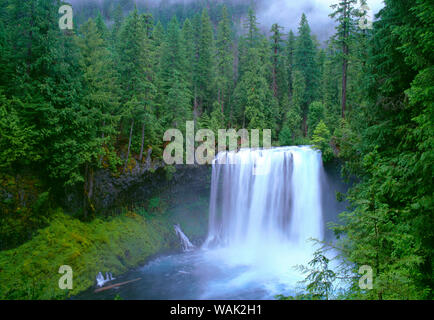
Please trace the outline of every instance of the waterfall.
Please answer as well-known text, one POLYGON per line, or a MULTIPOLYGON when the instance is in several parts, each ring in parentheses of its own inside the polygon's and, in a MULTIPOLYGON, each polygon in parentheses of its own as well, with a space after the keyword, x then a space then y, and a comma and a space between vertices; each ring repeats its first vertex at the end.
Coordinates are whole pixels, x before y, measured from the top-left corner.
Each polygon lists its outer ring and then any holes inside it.
POLYGON ((322 161, 320 152, 304 146, 302 147, 285 147, 260 150, 242 149, 238 152, 225 152, 219 153, 213 163, 210 208, 209 233, 203 248, 226 248, 231 250, 225 254, 231 262, 237 262, 243 264, 266 264, 273 265, 290 263, 284 257, 292 257, 291 261, 302 262, 306 260, 294 258, 312 254, 312 243, 308 242, 309 238, 323 239, 323 225, 321 201, 321 187, 322 161))
POLYGON ((180 225, 176 224, 178 225, 174 225, 174 227, 175 231, 181 242, 181 245, 184 252, 191 251, 194 247, 194 246, 190 241, 186 235, 185 235, 181 229, 180 225))
MULTIPOLYGON (((325 179, 327 174, 323 171, 321 153, 309 147, 285 147, 262 150, 242 149, 238 152, 227 152, 219 153, 213 163, 210 199, 209 228, 207 239, 201 248, 196 250, 179 225, 174 225, 174 229, 185 253, 155 259, 138 270, 134 270, 131 278, 137 278, 138 271, 146 282, 140 290, 121 289, 122 294, 133 299, 204 300, 250 300, 275 299, 276 295, 293 296, 306 292, 305 285, 299 283, 307 277, 299 268, 292 267, 301 265, 308 266, 308 262, 312 260, 312 254, 316 248, 309 238, 323 239, 323 206, 333 214, 334 206, 324 205, 324 195, 321 188, 333 190, 325 179)), ((105 279, 100 272, 97 279, 100 286, 110 278, 105 279)))
POLYGON ((115 280, 111 273, 107 273, 106 271, 106 277, 105 279, 101 272, 99 272, 96 278, 97 283, 98 287, 100 287, 104 286, 104 284, 113 280, 115 280))

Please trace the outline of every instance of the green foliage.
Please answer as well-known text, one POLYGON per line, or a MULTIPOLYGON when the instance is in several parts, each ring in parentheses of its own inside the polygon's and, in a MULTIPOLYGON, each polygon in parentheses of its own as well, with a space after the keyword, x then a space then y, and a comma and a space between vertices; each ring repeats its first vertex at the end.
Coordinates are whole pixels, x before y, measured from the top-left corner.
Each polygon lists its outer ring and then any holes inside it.
POLYGON ((78 32, 60 31, 56 26, 57 13, 49 0, 41 0, 32 5, 17 6, 13 1, 3 9, 0 27, 0 48, 2 52, 2 79, 12 79, 9 83, 2 80, 2 130, 6 133, 0 136, 3 168, 23 166, 29 164, 43 168, 49 178, 60 185, 83 185, 87 195, 92 194, 92 172, 101 166, 119 172, 123 162, 125 172, 134 161, 143 162, 145 153, 152 148, 152 156, 161 158, 163 146, 161 137, 168 128, 184 128, 185 121, 193 119, 214 131, 229 126, 235 128, 272 129, 273 140, 278 140, 280 134, 289 137, 284 143, 300 143, 307 130, 307 112, 306 97, 312 89, 316 51, 306 18, 302 17, 300 28, 301 36, 296 38, 292 32, 285 43, 279 25, 273 26, 273 33, 270 40, 260 33, 256 16, 252 8, 248 12, 245 37, 236 37, 233 4, 208 6, 188 19, 183 19, 182 31, 177 16, 154 16, 148 12, 141 14, 145 7, 122 4, 83 6, 77 14, 78 32), (236 69, 234 56, 238 43, 239 62, 236 69), (10 22, 16 20, 20 22, 15 28, 10 22), (33 30, 30 26, 37 20, 33 30))
MULTIPOLYGON (((332 132, 336 129, 340 122, 341 114, 341 98, 339 88, 340 90, 341 74, 341 66, 336 63, 337 62, 338 50, 334 49, 333 45, 329 45, 325 52, 325 56, 322 67, 322 72, 320 80, 321 100, 325 108, 325 122, 332 132)), ((357 89, 360 91, 360 80, 359 80, 357 89)))
POLYGON ((52 196, 49 190, 41 180, 32 175, 26 174, 22 174, 14 176, 5 174, 0 174, 0 193, 1 197, 0 204, 0 250, 13 248, 31 239, 34 235, 37 229, 47 225, 51 211, 52 196))
POLYGON ((210 117, 209 122, 206 128, 207 128, 213 131, 215 135, 215 137, 218 137, 218 130, 222 129, 226 127, 224 114, 220 108, 219 109, 220 106, 218 102, 217 103, 216 101, 214 110, 211 114, 210 117))
POLYGON ((242 47, 240 50, 240 79, 234 92, 235 112, 236 119, 245 127, 249 129, 271 129, 276 139, 277 118, 279 113, 279 105, 277 100, 274 96, 267 79, 267 74, 270 64, 270 48, 268 40, 259 34, 256 18, 253 11, 249 10, 249 17, 245 26, 247 31, 245 36, 242 40, 242 47))
POLYGON ((432 59, 432 43, 423 35, 430 34, 428 20, 432 21, 433 9, 424 5, 424 1, 409 2, 405 1, 387 1, 375 25, 371 42, 372 53, 368 61, 369 73, 366 78, 369 85, 369 100, 359 112, 352 111, 349 122, 341 125, 335 131, 340 157, 346 161, 344 169, 347 175, 357 175, 361 181, 349 193, 347 198, 351 204, 350 210, 342 214, 340 225, 335 227, 336 233, 341 236, 341 246, 345 248, 344 257, 349 261, 358 265, 371 265, 374 270, 374 289, 367 292, 357 292, 356 299, 432 299, 432 286, 433 226, 432 222, 433 200, 432 171, 433 142, 432 59))
POLYGON ((173 166, 165 166, 164 169, 166 176, 166 178, 168 181, 172 180, 173 176, 173 175, 176 171, 176 168, 173 166))
POLYGON ((58 212, 53 217, 49 227, 42 229, 34 239, 15 249, 0 252, 0 299, 62 299, 78 293, 93 285, 98 272, 111 272, 115 275, 126 271, 144 261, 147 257, 171 246, 177 241, 175 234, 172 230, 172 223, 160 217, 146 220, 132 212, 107 222, 97 219, 90 223, 84 223, 58 212), (74 276, 73 281, 74 288, 69 292, 65 292, 59 289, 58 284, 60 276, 58 270, 61 265, 68 265, 72 267, 74 276))
POLYGON ((304 78, 305 86, 302 92, 298 93, 301 95, 299 104, 305 118, 307 117, 308 107, 317 97, 318 77, 319 70, 316 61, 317 50, 316 45, 311 36, 311 30, 305 15, 303 14, 300 22, 299 31, 298 29, 299 34, 296 40, 296 44, 294 52, 294 69, 300 72, 300 77, 304 78))
POLYGON ((306 279, 302 282, 306 284, 306 288, 308 292, 308 296, 312 298, 312 300, 328 300, 333 292, 333 284, 336 279, 336 275, 334 271, 329 268, 330 260, 325 256, 321 250, 316 250, 313 256, 313 259, 309 262, 307 267, 305 266, 300 266, 297 268, 305 274, 307 274, 306 279))
POLYGON ((310 138, 321 121, 324 121, 325 115, 325 109, 322 103, 320 102, 313 102, 309 107, 308 120, 307 118, 308 131, 310 138))
MULTIPOLYGON (((281 117, 285 115, 285 108, 288 103, 289 85, 287 81, 288 77, 287 63, 283 46, 282 34, 279 30, 283 28, 277 24, 273 24, 271 31, 272 32, 271 39, 271 64, 272 68, 271 75, 271 85, 274 95, 280 103, 280 108, 279 112, 281 117)), ((284 118, 280 117, 278 118, 282 119, 284 118)), ((279 120, 279 126, 281 123, 279 120)))
POLYGON ((156 213, 161 214, 167 211, 168 207, 168 203, 159 197, 154 197, 150 199, 148 204, 147 211, 154 214, 156 213))
POLYGON ((119 101, 119 87, 116 81, 116 74, 114 70, 114 65, 110 52, 106 49, 104 39, 107 35, 104 23, 99 14, 96 25, 91 18, 84 24, 80 27, 81 37, 77 37, 77 45, 80 50, 81 55, 80 64, 83 70, 83 75, 85 87, 84 91, 83 104, 88 109, 92 119, 87 119, 93 122, 93 127, 98 128, 93 132, 92 141, 93 145, 100 144, 101 148, 99 152, 97 147, 95 153, 91 157, 96 158, 98 155, 101 159, 107 149, 103 149, 103 145, 111 144, 110 140, 117 134, 117 130, 115 126, 120 120, 119 101))
MULTIPOLYGON (((322 51, 312 34, 306 16, 302 15, 297 37, 290 30, 286 40, 278 24, 272 26, 270 38, 262 35, 254 10, 233 2, 204 1, 147 10, 139 1, 135 7, 132 0, 83 4, 83 11, 76 13, 77 31, 60 31, 58 25, 60 0, 17 1, 4 0, 0 6, 0 171, 15 177, 0 180, 8 185, 0 204, 2 209, 0 237, 6 248, 13 247, 32 237, 36 229, 49 222, 51 195, 66 185, 82 188, 87 199, 84 211, 92 206, 92 173, 103 166, 118 174, 122 165, 127 173, 152 148, 152 156, 161 159, 164 131, 173 127, 183 130, 186 120, 196 119, 200 128, 220 129, 229 126, 233 128, 272 129, 274 145, 312 144, 322 151, 325 162, 337 157, 343 165, 343 175, 357 182, 347 196, 351 205, 334 230, 341 236, 343 260, 355 265, 368 264, 376 270, 374 291, 362 292, 353 286, 348 297, 361 299, 432 298, 433 224, 433 197, 432 176, 434 160, 433 116, 433 7, 430 1, 386 0, 372 30, 358 30, 356 21, 360 16, 355 0, 342 0, 334 6, 331 17, 337 21, 337 32, 322 51), (26 170, 36 170, 52 188, 34 191, 30 184, 18 184, 20 173, 26 170), (240 16, 246 16, 243 36, 238 36, 236 22, 240 16), (16 201, 23 193, 25 200, 16 201), (35 195, 27 202, 27 194, 35 195)), ((97 220, 86 226, 60 217, 46 232, 55 234, 40 238, 15 250, 21 261, 10 259, 17 264, 22 282, 15 284, 18 291, 6 293, 11 297, 64 297, 65 293, 47 291, 44 272, 36 274, 24 269, 22 260, 37 268, 56 256, 44 256, 43 251, 53 255, 45 246, 54 235, 60 237, 69 255, 88 251, 88 247, 74 240, 70 246, 64 244, 77 235, 66 232, 65 223, 85 233, 101 223, 97 220), (36 242, 43 248, 34 260, 28 256, 36 242)), ((311 292, 294 297, 301 299, 325 298, 328 286, 318 288, 321 271, 312 278, 311 292)), ((140 212, 145 216, 162 209, 160 203, 140 212)), ((166 167, 167 179, 172 178, 175 167, 166 167)), ((110 260, 111 265, 117 266, 119 261, 110 260)), ((316 261, 324 266, 325 259, 316 261)))
POLYGON ((215 62, 216 60, 216 85, 218 105, 217 107, 221 109, 223 113, 230 116, 231 107, 230 102, 231 95, 233 88, 234 69, 233 67, 234 63, 233 48, 233 41, 231 25, 226 7, 223 7, 222 14, 222 18, 218 26, 217 32, 215 62))
POLYGON ((286 58, 287 77, 288 89, 289 97, 292 97, 293 89, 292 76, 294 68, 294 57, 295 43, 296 39, 294 34, 292 30, 290 30, 287 38, 285 50, 286 58))
POLYGON ((333 159, 333 152, 330 145, 331 134, 329 130, 323 121, 324 120, 321 120, 316 127, 313 134, 312 139, 312 143, 315 148, 319 149, 322 153, 322 157, 324 162, 327 162, 333 159))
POLYGON ((201 108, 208 111, 212 108, 212 101, 214 81, 214 41, 213 28, 207 11, 205 8, 202 12, 201 21, 199 28, 199 36, 197 44, 198 59, 196 67, 196 71, 195 92, 201 108))
POLYGON ((18 100, 8 100, 2 95, 0 95, 0 165, 0 169, 5 169, 10 168, 12 164, 19 163, 25 164, 31 161, 39 161, 41 158, 40 154, 35 150, 39 138, 31 126, 26 125, 24 121, 19 116, 19 111, 25 106, 18 100))
POLYGON ((284 123, 283 127, 279 134, 279 141, 281 145, 289 146, 293 145, 302 144, 304 143, 298 143, 301 141, 302 133, 301 127, 302 119, 300 114, 296 108, 296 106, 293 106, 286 115, 286 119, 284 123))
POLYGON ((191 108, 191 101, 192 95, 190 89, 191 85, 187 82, 191 76, 184 73, 187 64, 185 42, 181 33, 178 20, 174 17, 169 24, 166 37, 162 44, 162 49, 160 75, 160 79, 162 86, 162 90, 165 94, 165 98, 162 102, 162 107, 160 111, 160 119, 166 128, 177 128, 181 129, 185 127, 185 121, 190 120, 191 108))
POLYGON ((117 294, 114 299, 115 301, 119 301, 124 300, 119 294, 117 294))

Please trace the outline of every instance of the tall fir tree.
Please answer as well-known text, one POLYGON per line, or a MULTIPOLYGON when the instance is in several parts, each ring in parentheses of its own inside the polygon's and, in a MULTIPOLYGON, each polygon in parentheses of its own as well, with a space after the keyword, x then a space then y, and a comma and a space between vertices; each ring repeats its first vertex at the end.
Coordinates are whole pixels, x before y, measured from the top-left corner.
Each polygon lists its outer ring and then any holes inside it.
POLYGON ((185 72, 187 63, 184 44, 185 44, 179 25, 178 19, 174 15, 168 26, 166 37, 163 43, 161 61, 160 74, 162 85, 162 89, 164 96, 164 102, 162 108, 164 112, 162 118, 165 127, 170 128, 174 127, 182 129, 185 125, 185 120, 189 120, 190 116, 190 106, 191 92, 189 89, 188 76, 185 72), (180 114, 179 110, 184 110, 180 114))
POLYGON ((271 86, 275 97, 279 103, 279 115, 277 121, 279 131, 281 129, 284 117, 289 107, 289 91, 288 76, 287 57, 283 45, 282 33, 280 31, 281 27, 277 24, 274 24, 271 29, 271 47, 272 51, 271 56, 271 86))
POLYGON ((292 77, 294 66, 294 55, 296 38, 292 30, 289 31, 286 43, 286 63, 287 75, 288 91, 288 95, 290 99, 292 98, 293 86, 292 81, 292 77))
POLYGON ((305 91, 303 97, 303 101, 301 105, 301 109, 303 118, 303 132, 306 137, 308 131, 307 124, 308 106, 317 98, 318 76, 318 66, 316 62, 317 49, 311 35, 311 30, 305 14, 303 13, 298 31, 298 35, 294 52, 294 69, 299 71, 303 77, 305 82, 305 91))
POLYGON ((206 9, 205 8, 202 12, 199 37, 198 42, 198 57, 196 78, 198 103, 200 112, 211 112, 213 100, 214 76, 214 36, 212 24, 206 9))
POLYGON ((124 172, 126 170, 132 143, 134 126, 136 119, 142 126, 141 157, 143 150, 145 127, 153 108, 153 102, 154 86, 152 82, 152 64, 149 57, 151 57, 149 40, 146 35, 146 31, 143 17, 139 15, 138 11, 136 8, 127 18, 120 32, 119 41, 117 46, 119 59, 118 64, 121 88, 122 89, 121 102, 125 108, 125 113, 124 118, 130 122, 129 129, 128 147, 125 158, 124 172))
POLYGON ((194 69, 196 61, 195 52, 195 43, 194 30, 191 21, 187 18, 184 22, 182 29, 182 37, 184 49, 186 64, 184 72, 189 89, 193 92, 194 86, 193 77, 194 79, 194 69))
POLYGON ((216 63, 216 79, 217 101, 220 109, 223 114, 227 114, 230 119, 231 117, 231 109, 229 104, 234 82, 234 61, 233 44, 231 24, 229 18, 226 6, 224 6, 222 10, 222 18, 218 26, 216 45, 216 55, 215 59, 216 63), (225 108, 229 107, 229 113, 225 108))
MULTIPOLYGON (((77 45, 80 50, 80 65, 82 69, 84 81, 83 100, 83 105, 89 110, 95 121, 102 141, 101 148, 108 141, 115 136, 118 121, 119 107, 119 90, 117 76, 111 54, 106 47, 106 43, 102 37, 101 30, 93 20, 90 19, 80 27, 80 35, 76 40, 77 45)), ((101 152, 100 163, 104 153, 101 152)))
POLYGON ((338 24, 336 28, 337 29, 337 33, 335 37, 335 41, 341 46, 342 64, 342 93, 341 102, 342 114, 342 118, 345 118, 345 113, 347 105, 347 89, 348 69, 349 53, 350 44, 355 27, 355 20, 354 18, 356 14, 355 5, 357 4, 357 0, 340 0, 340 2, 331 6, 335 11, 329 16, 335 18, 338 24))
POLYGON ((242 126, 251 129, 271 129, 274 135, 276 135, 276 120, 278 116, 278 103, 272 92, 271 87, 268 81, 268 76, 271 69, 271 49, 268 39, 260 35, 257 20, 253 10, 250 10, 248 19, 245 25, 246 33, 242 41, 244 46, 242 51, 240 51, 240 78, 234 93, 236 115, 242 126))

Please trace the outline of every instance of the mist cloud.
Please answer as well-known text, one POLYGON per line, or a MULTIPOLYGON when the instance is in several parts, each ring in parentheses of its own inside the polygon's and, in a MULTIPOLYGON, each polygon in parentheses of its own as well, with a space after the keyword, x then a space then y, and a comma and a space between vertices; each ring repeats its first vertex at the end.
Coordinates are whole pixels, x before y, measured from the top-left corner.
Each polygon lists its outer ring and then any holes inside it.
MULTIPOLYGON (((268 31, 273 23, 277 23, 284 27, 284 32, 288 33, 290 29, 297 33, 298 27, 302 13, 306 14, 313 33, 316 35, 321 42, 327 40, 335 31, 334 29, 335 23, 328 15, 333 11, 329 6, 336 3, 340 0, 256 0, 257 12, 258 19, 261 25, 261 30, 268 31)), ((163 1, 169 4, 180 3, 187 4, 198 0, 136 0, 137 3, 145 3, 149 6, 159 5, 163 1)), ((368 0, 367 2, 374 15, 384 6, 383 0, 368 0)), ((104 0, 69 0, 70 3, 75 4, 92 1, 102 3, 104 0)), ((253 0, 232 0, 233 3, 245 3, 250 4, 253 0)), ((221 0, 213 0, 219 2, 224 2, 221 0)))
MULTIPOLYGON (((285 28, 284 32, 288 33, 290 29, 295 33, 297 33, 298 28, 302 13, 305 13, 312 29, 312 33, 316 35, 320 41, 326 41, 334 32, 335 22, 328 16, 332 12, 331 5, 337 3, 338 0, 266 0, 260 2, 257 9, 258 19, 263 26, 268 27, 275 23, 277 23, 285 28)), ((384 5, 383 0, 368 0, 368 5, 375 15, 384 5)))

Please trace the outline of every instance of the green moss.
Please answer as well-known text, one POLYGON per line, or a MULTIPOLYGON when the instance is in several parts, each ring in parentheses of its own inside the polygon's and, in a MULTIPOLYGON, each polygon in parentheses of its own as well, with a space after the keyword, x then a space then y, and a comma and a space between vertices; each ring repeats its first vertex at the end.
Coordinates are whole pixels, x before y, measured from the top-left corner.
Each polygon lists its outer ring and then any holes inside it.
POLYGON ((18 174, 14 177, 0 172, 0 250, 15 248, 31 238, 37 229, 46 226, 47 219, 50 213, 49 198, 50 200, 50 190, 36 177, 28 173, 18 174))
POLYGON ((144 262, 152 255, 177 246, 177 240, 173 230, 172 222, 163 216, 157 216, 146 219, 134 213, 130 212, 123 216, 114 218, 110 221, 95 220, 90 223, 84 223, 70 217, 58 211, 48 227, 43 229, 30 241, 15 249, 0 252, 0 299, 59 299, 76 294, 92 286, 95 282, 95 278, 98 272, 111 272, 116 276, 144 262), (61 265, 68 265, 72 267, 73 273, 73 289, 68 292, 59 289, 58 282, 61 276, 58 272, 61 265))

